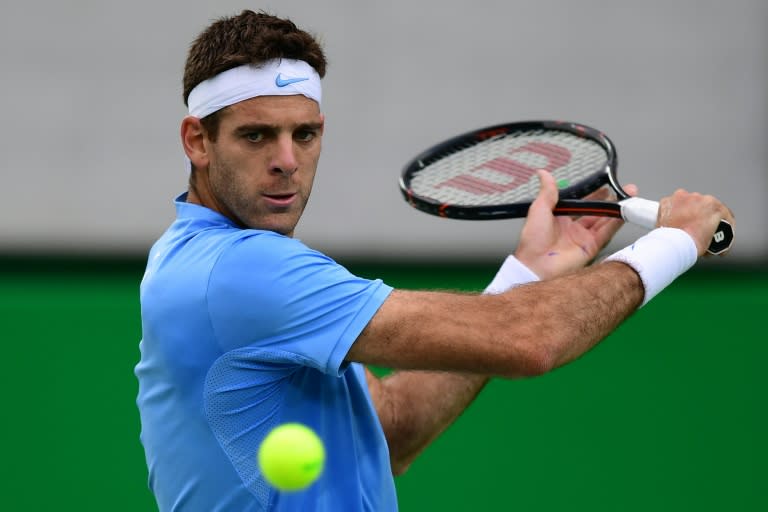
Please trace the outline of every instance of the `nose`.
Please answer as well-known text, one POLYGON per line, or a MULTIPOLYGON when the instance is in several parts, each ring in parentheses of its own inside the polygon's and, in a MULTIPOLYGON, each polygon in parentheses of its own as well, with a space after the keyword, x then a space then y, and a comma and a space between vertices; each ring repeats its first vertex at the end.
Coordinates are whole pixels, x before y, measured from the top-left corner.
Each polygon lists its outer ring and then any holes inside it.
POLYGON ((295 154, 293 138, 289 135, 281 136, 276 139, 275 151, 270 167, 273 172, 279 173, 287 175, 291 175, 297 171, 298 167, 298 162, 295 154))

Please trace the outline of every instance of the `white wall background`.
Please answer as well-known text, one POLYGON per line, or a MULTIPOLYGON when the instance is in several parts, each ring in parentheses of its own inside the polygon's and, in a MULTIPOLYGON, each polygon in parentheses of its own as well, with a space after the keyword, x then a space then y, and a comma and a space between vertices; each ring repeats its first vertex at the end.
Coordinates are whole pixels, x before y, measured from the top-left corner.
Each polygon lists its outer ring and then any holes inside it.
MULTIPOLYGON (((336 256, 421 257, 500 257, 514 245, 521 220, 474 223, 433 218, 410 209, 401 199, 396 185, 401 167, 411 156, 441 139, 485 124, 534 118, 569 119, 598 127, 610 135, 619 150, 621 181, 638 183, 644 197, 658 198, 680 187, 716 194, 734 209, 739 223, 732 261, 768 261, 768 209, 763 198, 768 190, 768 4, 765 0, 702 0, 474 0, 392 0, 384 2, 344 0, 194 1, 120 1, 78 0, 47 2, 5 2, 0 10, 0 251, 115 252, 143 253, 173 218, 172 197, 186 187, 177 127, 185 112, 181 98, 181 77, 188 44, 212 19, 253 7, 291 18, 323 40, 331 63, 324 85, 326 136, 315 191, 297 237, 336 256)), ((642 233, 628 226, 612 247, 642 233)))

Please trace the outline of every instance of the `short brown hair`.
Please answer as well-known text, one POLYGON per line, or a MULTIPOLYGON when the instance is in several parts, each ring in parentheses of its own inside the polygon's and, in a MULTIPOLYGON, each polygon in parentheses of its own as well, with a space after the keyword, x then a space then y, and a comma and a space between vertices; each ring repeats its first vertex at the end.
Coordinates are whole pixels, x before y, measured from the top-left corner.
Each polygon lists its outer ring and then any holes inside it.
MULTIPOLYGON (((320 78, 324 77, 327 63, 322 47, 314 36, 300 29, 289 19, 279 18, 261 11, 244 10, 239 15, 221 18, 209 25, 192 43, 189 50, 183 75, 183 99, 186 106, 190 92, 201 82, 232 68, 247 64, 257 65, 273 59, 285 58, 305 61, 316 70, 320 78)), ((214 113, 203 119, 203 125, 214 141, 218 130, 218 116, 214 113)))
POLYGON ((185 67, 183 81, 183 98, 186 105, 191 90, 201 82, 232 68, 245 64, 260 64, 271 59, 286 58, 305 61, 315 69, 321 78, 324 77, 327 63, 321 46, 313 36, 297 27, 292 21, 264 13, 245 10, 237 16, 221 18, 214 22, 197 37, 190 47, 185 67))

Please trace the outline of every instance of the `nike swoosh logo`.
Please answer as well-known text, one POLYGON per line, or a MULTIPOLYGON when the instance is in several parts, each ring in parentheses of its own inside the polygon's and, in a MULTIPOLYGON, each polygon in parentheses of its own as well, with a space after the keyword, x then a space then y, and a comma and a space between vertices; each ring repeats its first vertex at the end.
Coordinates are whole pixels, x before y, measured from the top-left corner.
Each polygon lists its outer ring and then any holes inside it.
POLYGON ((287 78, 283 78, 279 72, 275 79, 275 85, 278 87, 284 87, 291 84, 308 80, 310 79, 307 77, 287 78))

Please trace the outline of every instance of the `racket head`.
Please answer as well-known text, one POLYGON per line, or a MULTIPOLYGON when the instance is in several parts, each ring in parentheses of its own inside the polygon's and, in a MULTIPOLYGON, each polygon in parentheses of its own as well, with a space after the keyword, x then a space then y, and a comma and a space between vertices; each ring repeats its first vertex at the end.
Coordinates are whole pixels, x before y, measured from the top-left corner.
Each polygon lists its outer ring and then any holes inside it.
POLYGON ((571 122, 543 120, 500 124, 473 130, 451 138, 430 148, 413 158, 403 169, 399 185, 405 200, 419 210, 437 216, 471 220, 483 220, 524 217, 539 190, 536 169, 545 169, 552 173, 558 182, 560 199, 580 199, 605 185, 611 186, 620 200, 629 197, 622 189, 616 178, 618 161, 614 145, 604 133, 585 125, 571 122))

